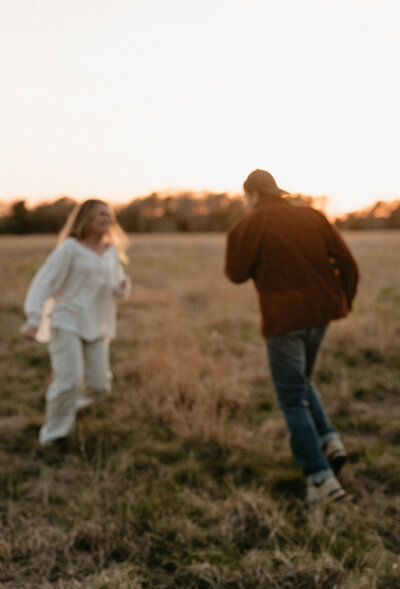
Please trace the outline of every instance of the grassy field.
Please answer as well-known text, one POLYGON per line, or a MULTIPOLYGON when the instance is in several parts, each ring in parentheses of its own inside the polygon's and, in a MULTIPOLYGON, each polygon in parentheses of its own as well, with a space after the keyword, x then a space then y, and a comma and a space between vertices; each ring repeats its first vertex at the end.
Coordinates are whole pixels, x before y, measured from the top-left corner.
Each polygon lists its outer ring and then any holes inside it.
POLYGON ((362 280, 353 315, 330 328, 314 375, 332 420, 341 433, 351 457, 340 478, 351 498, 326 509, 308 511, 304 504, 305 483, 291 456, 285 427, 275 401, 259 327, 257 303, 252 284, 233 286, 222 276, 224 235, 133 235, 130 251, 133 288, 130 298, 120 305, 118 337, 112 344, 111 353, 114 378, 112 394, 79 420, 67 447, 53 458, 37 458, 34 452, 44 413, 44 394, 51 373, 45 345, 25 343, 17 332, 23 321, 22 304, 31 277, 55 243, 55 237, 1 237, 0 242, 0 381, 0 588, 5 588, 234 589, 400 589, 400 232, 373 233, 361 232, 344 235, 361 265, 362 280))

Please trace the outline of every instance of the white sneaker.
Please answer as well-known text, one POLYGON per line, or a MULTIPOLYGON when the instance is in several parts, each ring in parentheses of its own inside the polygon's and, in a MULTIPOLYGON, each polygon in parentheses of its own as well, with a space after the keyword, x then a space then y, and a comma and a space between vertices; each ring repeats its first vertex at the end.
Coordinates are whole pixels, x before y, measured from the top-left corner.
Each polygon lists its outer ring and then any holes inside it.
POLYGON ((340 471, 347 459, 347 454, 344 446, 342 442, 338 439, 334 439, 327 443, 323 449, 325 457, 329 465, 333 471, 335 475, 340 471))
POLYGON ((319 485, 313 484, 308 484, 307 490, 306 501, 311 505, 320 504, 338 500, 345 496, 346 493, 338 480, 334 477, 330 477, 323 480, 319 485))

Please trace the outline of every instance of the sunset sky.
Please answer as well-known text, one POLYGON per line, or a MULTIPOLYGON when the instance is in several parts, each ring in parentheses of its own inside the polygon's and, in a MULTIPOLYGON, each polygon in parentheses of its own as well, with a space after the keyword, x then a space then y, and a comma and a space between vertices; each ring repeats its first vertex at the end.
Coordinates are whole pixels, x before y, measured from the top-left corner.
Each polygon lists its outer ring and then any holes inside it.
POLYGON ((31 202, 67 195, 80 199, 95 195, 119 203, 153 191, 203 190, 241 192, 243 179, 257 166, 269 170, 283 189, 316 196, 329 195, 331 209, 338 213, 359 208, 378 200, 400 199, 400 0, 0 0, 0 201, 25 197, 31 202))

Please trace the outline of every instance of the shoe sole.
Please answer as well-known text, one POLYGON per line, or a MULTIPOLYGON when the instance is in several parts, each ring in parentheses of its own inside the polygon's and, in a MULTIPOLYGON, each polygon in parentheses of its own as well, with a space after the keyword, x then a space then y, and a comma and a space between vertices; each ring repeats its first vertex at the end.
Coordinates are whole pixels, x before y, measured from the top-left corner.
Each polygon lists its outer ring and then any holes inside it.
POLYGON ((317 499, 313 501, 308 500, 307 502, 310 508, 311 507, 324 506, 333 503, 337 502, 343 499, 348 497, 347 493, 342 489, 335 489, 330 493, 321 498, 317 499))

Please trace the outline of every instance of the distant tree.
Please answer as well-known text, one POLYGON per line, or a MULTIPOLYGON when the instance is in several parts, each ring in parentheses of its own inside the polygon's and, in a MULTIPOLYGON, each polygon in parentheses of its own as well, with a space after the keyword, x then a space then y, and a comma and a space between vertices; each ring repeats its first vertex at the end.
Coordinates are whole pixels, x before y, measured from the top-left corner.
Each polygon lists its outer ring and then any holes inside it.
POLYGON ((75 205, 75 201, 67 197, 62 197, 53 203, 40 205, 33 210, 30 215, 31 231, 35 233, 58 233, 63 226, 69 214, 75 205))
POLYGON ((336 221, 337 226, 342 229, 355 230, 376 230, 400 228, 400 201, 386 202, 382 201, 378 201, 373 205, 363 210, 349 213, 336 221))
POLYGON ((28 233, 31 227, 30 220, 30 213, 25 204, 25 200, 19 200, 11 206, 10 214, 4 217, 3 217, 0 229, 2 233, 21 234, 28 233))
POLYGON ((118 221, 123 229, 127 232, 136 232, 140 231, 140 215, 137 204, 136 206, 134 201, 128 205, 118 210, 116 214, 118 221))
POLYGON ((387 228, 392 229, 400 229, 400 205, 394 209, 391 213, 388 219, 387 224, 387 228))

